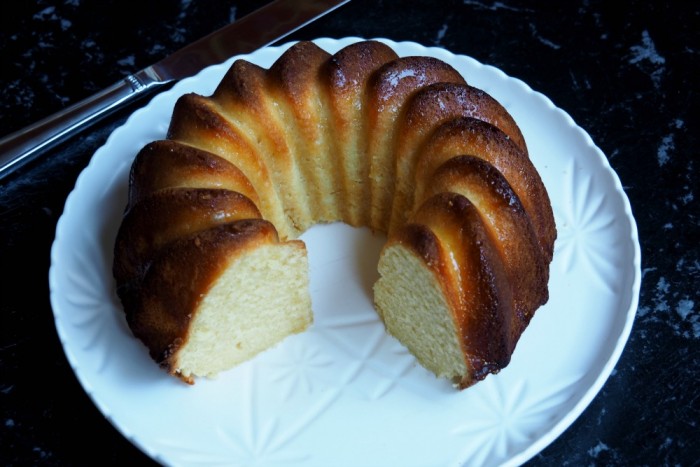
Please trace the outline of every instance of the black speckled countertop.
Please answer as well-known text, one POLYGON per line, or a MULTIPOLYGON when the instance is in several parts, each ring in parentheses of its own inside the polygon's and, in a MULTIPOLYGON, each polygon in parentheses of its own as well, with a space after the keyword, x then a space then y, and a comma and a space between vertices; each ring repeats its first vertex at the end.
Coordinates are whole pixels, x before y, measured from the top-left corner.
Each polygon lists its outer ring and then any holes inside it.
MULTIPOLYGON (((415 41, 427 46, 439 46, 497 67, 547 96, 591 135, 619 176, 637 222, 642 254, 642 285, 638 311, 631 335, 615 370, 587 409, 563 434, 528 462, 532 465, 699 465, 700 456, 700 351, 700 239, 698 199, 698 91, 700 5, 696 2, 618 2, 428 1, 354 1, 283 40, 357 36, 415 41)), ((37 161, 0 180, 0 414, 0 465, 147 465, 152 461, 118 432, 88 398, 67 362, 54 325, 48 286, 49 253, 65 200, 92 155, 141 103, 137 103, 46 153, 37 161)), ((0 17, 0 47, 3 65, 0 70, 0 135, 8 134, 95 92, 265 3, 233 1, 140 2, 68 0, 18 2, 0 17)))

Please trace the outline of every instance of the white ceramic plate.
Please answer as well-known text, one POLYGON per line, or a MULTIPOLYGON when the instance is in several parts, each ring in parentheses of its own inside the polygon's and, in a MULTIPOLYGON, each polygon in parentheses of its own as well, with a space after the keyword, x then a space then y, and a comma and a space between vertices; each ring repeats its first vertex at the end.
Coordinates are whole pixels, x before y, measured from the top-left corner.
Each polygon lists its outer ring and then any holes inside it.
MULTIPOLYGON (((612 371, 629 336, 637 306, 640 282, 640 253, 635 222, 618 178, 586 132, 547 98, 495 68, 441 49, 381 39, 402 55, 431 55, 453 64, 475 87, 480 87, 502 102, 521 126, 534 161, 551 196, 558 229, 548 303, 538 311, 518 345, 508 368, 459 393, 421 368, 402 346, 386 334, 372 307, 371 286, 382 238, 342 225, 316 226, 303 235, 309 249, 315 322, 309 331, 286 339, 283 343, 211 381, 201 380, 190 387, 167 375, 152 362, 141 343, 132 337, 114 292, 111 272, 112 247, 126 198, 127 174, 134 155, 145 143, 164 136, 176 98, 185 92, 211 93, 233 60, 209 68, 160 95, 114 132, 81 174, 58 223, 49 276, 57 330, 71 366, 94 403, 123 435, 157 461, 167 465, 244 464, 325 466, 392 465, 513 465, 525 462, 559 436, 591 402, 612 371)), ((243 57, 267 68, 289 45, 264 49, 243 57)), ((323 39, 315 42, 331 53, 359 38, 323 39)))

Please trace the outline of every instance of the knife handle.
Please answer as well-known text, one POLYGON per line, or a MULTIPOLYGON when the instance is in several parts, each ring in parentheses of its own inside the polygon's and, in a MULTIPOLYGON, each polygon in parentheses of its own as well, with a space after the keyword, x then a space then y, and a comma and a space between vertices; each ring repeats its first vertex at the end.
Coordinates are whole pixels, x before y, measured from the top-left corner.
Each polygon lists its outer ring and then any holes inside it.
POLYGON ((145 69, 127 77, 120 81, 93 95, 31 125, 19 130, 0 139, 0 178, 17 169, 31 160, 42 151, 72 135, 81 129, 95 122, 121 107, 138 96, 153 88, 167 83, 157 80, 151 69, 145 69))

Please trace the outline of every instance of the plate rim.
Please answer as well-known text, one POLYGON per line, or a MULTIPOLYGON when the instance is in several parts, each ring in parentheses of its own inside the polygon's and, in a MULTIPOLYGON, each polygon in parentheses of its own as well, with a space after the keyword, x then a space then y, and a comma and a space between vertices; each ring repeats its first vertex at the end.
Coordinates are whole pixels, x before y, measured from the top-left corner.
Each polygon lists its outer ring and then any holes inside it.
MULTIPOLYGON (((628 307, 625 313, 625 323, 618 337, 617 341, 602 370, 570 411, 526 449, 510 458, 504 465, 519 465, 529 460, 557 439, 577 419, 596 397, 612 373, 624 350, 632 330, 639 303, 641 284, 641 250, 637 225, 629 199, 623 188, 618 175, 603 152, 584 129, 578 125, 568 113, 555 105, 549 97, 533 89, 526 83, 518 78, 508 75, 498 68, 481 62, 468 55, 454 53, 442 47, 428 46, 412 41, 396 41, 383 37, 366 38, 357 36, 348 36, 343 38, 321 37, 311 40, 322 47, 326 44, 340 45, 365 40, 376 40, 398 48, 422 50, 429 54, 469 60, 500 75, 505 79, 512 81, 546 103, 547 107, 561 116, 580 134, 599 159, 598 163, 612 178, 614 189, 621 202, 630 227, 629 236, 626 241, 631 243, 633 254, 631 265, 633 269, 632 288, 622 292, 631 293, 628 307)), ((110 410, 98 396, 81 370, 65 339, 61 313, 55 297, 56 292, 57 254, 62 241, 61 233, 70 213, 70 209, 90 173, 103 155, 140 114, 176 94, 180 94, 189 84, 201 79, 202 74, 213 68, 227 69, 235 59, 255 57, 266 51, 277 56, 297 41, 289 41, 278 45, 265 47, 250 53, 237 55, 219 64, 207 67, 195 75, 179 82, 170 89, 154 97, 142 107, 130 114, 123 124, 113 130, 103 144, 95 150, 88 164, 77 177, 75 185, 66 198, 63 210, 56 224, 55 235, 50 252, 49 281, 50 301, 58 336, 67 359, 82 388, 100 411, 121 434, 153 460, 159 461, 163 453, 156 452, 144 441, 116 420, 110 410)))

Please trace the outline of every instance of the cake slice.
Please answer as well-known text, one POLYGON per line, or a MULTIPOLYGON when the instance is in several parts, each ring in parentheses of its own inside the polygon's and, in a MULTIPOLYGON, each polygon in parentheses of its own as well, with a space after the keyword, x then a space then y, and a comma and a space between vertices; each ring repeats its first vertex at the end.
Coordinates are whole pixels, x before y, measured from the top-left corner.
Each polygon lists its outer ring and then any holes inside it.
POLYGON ((437 376, 451 380, 455 386, 464 389, 483 379, 490 373, 496 373, 508 364, 517 339, 512 330, 512 290, 504 267, 493 241, 473 204, 464 196, 453 193, 441 193, 427 200, 406 225, 390 236, 381 254, 378 268, 380 276, 374 287, 375 304, 388 332, 404 344, 422 365, 437 376))
POLYGON ((169 243, 160 253, 145 276, 135 312, 127 314, 127 319, 135 335, 146 344, 152 358, 170 373, 193 385, 195 377, 212 377, 272 347, 290 335, 304 331, 312 321, 310 294, 308 290, 308 266, 305 245, 300 241, 279 242, 273 225, 261 219, 251 219, 225 224, 169 243))

